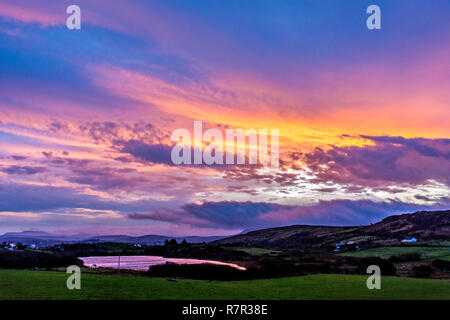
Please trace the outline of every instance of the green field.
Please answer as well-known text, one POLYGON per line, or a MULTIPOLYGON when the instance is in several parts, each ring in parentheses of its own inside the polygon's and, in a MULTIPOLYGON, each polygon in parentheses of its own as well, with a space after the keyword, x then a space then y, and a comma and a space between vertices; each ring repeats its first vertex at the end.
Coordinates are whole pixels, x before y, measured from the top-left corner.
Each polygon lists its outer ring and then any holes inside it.
POLYGON ((415 253, 421 254, 421 260, 429 260, 440 259, 450 261, 450 248, 446 247, 379 247, 381 248, 376 248, 359 251, 346 252, 339 255, 358 257, 378 257, 382 258, 387 259, 392 256, 397 255, 415 253))
POLYGON ((382 277, 381 290, 367 290, 366 285, 367 276, 355 275, 315 275, 274 279, 223 282, 219 281, 182 280, 170 281, 166 279, 129 276, 82 274, 81 283, 82 289, 69 291, 66 287, 66 280, 68 275, 62 272, 17 270, 0 270, 0 299, 140 299, 446 299, 450 299, 450 281, 444 280, 419 279, 392 277, 382 277))
POLYGON ((261 256, 266 254, 271 255, 275 255, 280 252, 278 251, 269 249, 253 247, 238 247, 234 248, 230 248, 238 251, 242 251, 253 256, 261 256))

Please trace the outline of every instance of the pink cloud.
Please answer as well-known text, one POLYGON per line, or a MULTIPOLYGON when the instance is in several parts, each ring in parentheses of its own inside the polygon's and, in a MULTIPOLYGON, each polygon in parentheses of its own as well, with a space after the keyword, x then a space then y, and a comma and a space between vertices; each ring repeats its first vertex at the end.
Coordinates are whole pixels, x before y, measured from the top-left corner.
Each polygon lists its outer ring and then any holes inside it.
POLYGON ((44 26, 54 26, 60 24, 64 24, 66 19, 65 10, 60 4, 53 2, 53 6, 49 4, 42 3, 37 1, 25 1, 19 0, 11 1, 5 0, 0 3, 0 16, 10 19, 18 20, 27 23, 38 23, 44 26), (62 9, 58 15, 57 12, 58 8, 62 9))

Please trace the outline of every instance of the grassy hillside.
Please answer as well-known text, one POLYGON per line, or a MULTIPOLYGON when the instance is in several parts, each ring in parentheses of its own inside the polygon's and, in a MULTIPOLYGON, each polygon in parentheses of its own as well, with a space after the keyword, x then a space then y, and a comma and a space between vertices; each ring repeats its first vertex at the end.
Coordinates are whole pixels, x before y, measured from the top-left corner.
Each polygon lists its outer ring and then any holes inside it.
POLYGON ((82 289, 70 291, 66 288, 67 274, 59 272, 12 270, 0 270, 0 299, 450 299, 450 281, 391 277, 382 277, 382 290, 367 290, 366 285, 367 276, 351 275, 313 275, 309 276, 259 280, 223 282, 215 281, 180 280, 174 281, 158 278, 106 275, 82 274, 82 289))
POLYGON ((421 259, 424 260, 438 259, 450 261, 450 249, 447 247, 379 247, 381 248, 376 248, 359 251, 348 252, 340 254, 344 256, 363 257, 378 257, 382 258, 387 259, 392 256, 397 255, 416 253, 421 254, 421 259))
POLYGON ((272 248, 273 247, 297 247, 299 244, 311 246, 325 242, 329 242, 331 243, 340 240, 346 234, 351 234, 351 232, 356 230, 359 228, 351 227, 338 227, 318 226, 295 225, 283 227, 273 228, 258 230, 215 241, 215 243, 228 245, 233 244, 246 246, 250 244, 262 247, 272 248))
POLYGON ((440 241, 447 240, 450 233, 450 210, 445 211, 422 211, 411 214, 406 214, 391 216, 386 218, 379 222, 369 226, 351 227, 314 226, 298 225, 258 230, 215 241, 218 244, 246 246, 253 246, 278 249, 289 248, 326 248, 342 241, 347 242, 352 241, 358 244, 362 247, 371 247, 376 242, 383 240, 385 244, 390 243, 400 244, 400 241, 406 237, 416 237, 420 243, 427 243, 433 240, 440 241))

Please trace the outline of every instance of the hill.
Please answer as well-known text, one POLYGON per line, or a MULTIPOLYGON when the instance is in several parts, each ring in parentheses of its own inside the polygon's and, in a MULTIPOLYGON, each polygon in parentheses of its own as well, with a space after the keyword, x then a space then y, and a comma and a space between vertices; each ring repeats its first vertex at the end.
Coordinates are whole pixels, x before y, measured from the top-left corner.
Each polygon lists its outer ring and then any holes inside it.
POLYGON ((96 242, 116 242, 120 243, 141 244, 152 245, 159 244, 163 244, 167 240, 174 239, 178 242, 185 240, 191 243, 196 243, 209 242, 224 238, 224 236, 196 236, 178 237, 174 237, 159 235, 147 235, 134 237, 130 236, 122 235, 107 235, 103 236, 97 236, 87 239, 87 241, 96 242))
POLYGON ((422 211, 410 214, 404 214, 388 217, 377 223, 369 226, 345 227, 314 226, 298 225, 265 229, 250 232, 215 241, 214 244, 246 246, 253 246, 271 248, 291 248, 306 247, 311 248, 318 247, 331 246, 341 242, 347 242, 363 243, 381 241, 399 242, 406 237, 414 237, 420 240, 450 240, 450 210, 444 211, 422 211))
POLYGON ((63 243, 89 243, 110 242, 148 245, 163 244, 167 240, 174 238, 179 242, 185 240, 191 243, 198 243, 209 242, 224 238, 226 236, 196 236, 176 237, 160 235, 145 235, 141 236, 115 235, 67 235, 53 234, 41 231, 26 231, 22 232, 11 232, 0 235, 0 242, 14 242, 21 243, 26 245, 31 244, 36 244, 40 246, 45 246, 63 243))
POLYGON ((406 237, 414 237, 422 239, 449 238, 450 236, 450 210, 444 211, 420 211, 415 213, 390 216, 375 224, 364 228, 364 232, 367 234, 375 235, 383 237, 393 237, 398 239, 406 237))

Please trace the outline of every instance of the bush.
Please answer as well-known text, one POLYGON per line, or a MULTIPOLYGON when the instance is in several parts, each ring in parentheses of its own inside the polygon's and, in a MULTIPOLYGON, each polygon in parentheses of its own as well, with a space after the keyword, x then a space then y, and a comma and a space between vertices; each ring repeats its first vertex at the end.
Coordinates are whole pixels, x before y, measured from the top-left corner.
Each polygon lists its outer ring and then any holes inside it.
POLYGON ((450 271, 450 261, 440 260, 442 259, 440 259, 433 260, 432 265, 432 266, 442 271, 450 271))
POLYGON ((36 267, 43 268, 66 267, 70 265, 81 265, 81 261, 75 256, 61 253, 48 253, 36 251, 15 251, 13 252, 0 250, 0 268, 13 269, 25 269, 32 268, 36 267))
POLYGON ((147 273, 148 276, 157 277, 176 277, 205 280, 238 280, 247 277, 246 271, 241 271, 229 266, 206 264, 184 264, 180 265, 171 263, 165 263, 167 264, 151 266, 147 273))
POLYGON ((396 275, 397 271, 394 265, 391 261, 377 257, 370 257, 360 258, 346 257, 344 263, 347 265, 351 265, 356 266, 356 272, 360 274, 366 274, 367 268, 371 265, 377 265, 380 269, 382 275, 389 276, 396 275))
POLYGON ((416 277, 423 278, 427 278, 432 274, 433 270, 429 265, 418 265, 420 266, 415 266, 413 269, 413 276, 416 277))

